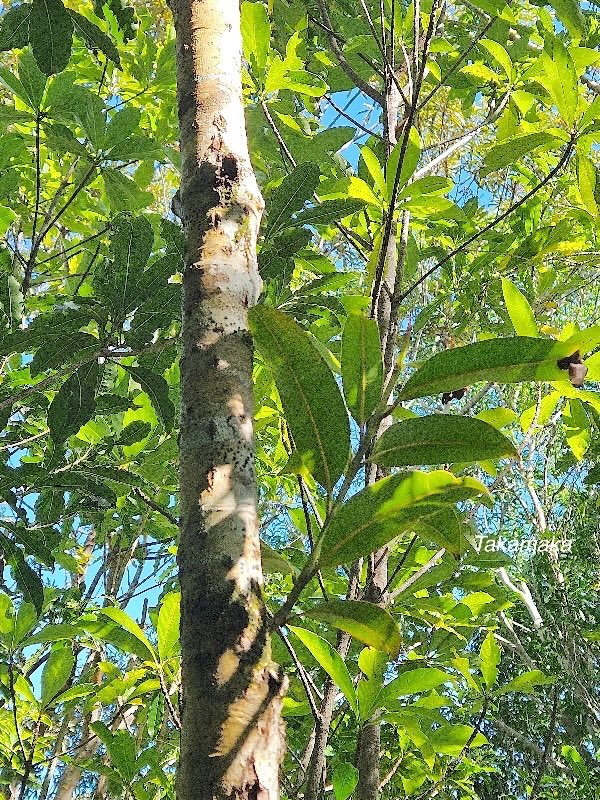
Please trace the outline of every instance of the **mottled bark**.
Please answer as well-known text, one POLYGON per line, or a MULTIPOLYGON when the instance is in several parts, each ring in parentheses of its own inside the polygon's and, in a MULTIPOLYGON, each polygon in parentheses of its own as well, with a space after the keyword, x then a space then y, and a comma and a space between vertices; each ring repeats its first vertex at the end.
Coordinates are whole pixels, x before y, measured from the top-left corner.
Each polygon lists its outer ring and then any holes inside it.
POLYGON ((171 0, 177 38, 177 79, 182 161, 180 205, 187 245, 183 282, 183 351, 181 363, 180 516, 179 568, 182 597, 181 636, 182 657, 181 750, 177 789, 179 800, 245 799, 250 800, 276 800, 283 741, 280 713, 282 681, 272 661, 261 589, 262 578, 259 545, 253 431, 252 344, 247 322, 247 311, 257 300, 261 285, 256 262, 256 240, 263 204, 248 155, 241 87, 241 38, 238 0, 171 0))

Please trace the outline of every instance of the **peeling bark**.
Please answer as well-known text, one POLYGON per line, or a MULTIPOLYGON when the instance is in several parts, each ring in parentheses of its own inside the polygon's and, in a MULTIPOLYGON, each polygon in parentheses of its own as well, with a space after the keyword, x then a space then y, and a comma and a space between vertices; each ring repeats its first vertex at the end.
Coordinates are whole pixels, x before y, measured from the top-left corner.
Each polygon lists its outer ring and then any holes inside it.
POLYGON ((284 740, 280 712, 283 681, 272 661, 261 589, 262 579, 259 544, 253 430, 252 344, 247 322, 247 309, 256 303, 261 286, 256 259, 256 241, 263 203, 249 159, 242 102, 239 0, 170 0, 176 28, 178 102, 182 160, 180 204, 187 245, 183 284, 183 350, 181 364, 180 525, 179 569, 182 596, 181 637, 182 656, 181 751, 177 788, 179 800, 277 800, 278 774, 284 740))

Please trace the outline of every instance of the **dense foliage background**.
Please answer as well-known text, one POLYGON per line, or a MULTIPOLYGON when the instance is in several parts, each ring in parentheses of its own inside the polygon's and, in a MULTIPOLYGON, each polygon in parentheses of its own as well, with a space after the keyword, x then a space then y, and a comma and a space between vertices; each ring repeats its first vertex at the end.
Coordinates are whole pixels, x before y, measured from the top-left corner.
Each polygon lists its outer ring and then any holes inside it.
MULTIPOLYGON (((381 721, 380 792, 388 798, 595 798, 600 780, 600 735, 598 561, 600 354, 598 266, 600 94, 597 70, 600 27, 596 3, 477 0, 450 5, 430 1, 269 0, 243 3, 244 82, 252 160, 267 204, 258 256, 265 289, 252 320, 256 342, 256 422, 266 597, 275 616, 291 591, 297 605, 273 646, 291 681, 285 707, 289 750, 283 768, 284 797, 308 796, 305 781, 316 768, 326 796, 347 800, 356 789, 356 745, 366 722, 381 721), (398 246, 397 337, 383 347, 369 307, 392 232, 398 246), (372 602, 369 554, 387 544, 390 570, 384 596, 372 602), (424 466, 427 472, 396 473, 376 491, 362 490, 371 460, 388 469, 424 466), (578 387, 557 361, 578 351, 587 360, 587 383, 578 387), (371 438, 390 396, 395 423, 373 451, 371 438), (394 132, 384 114, 393 93, 400 112, 394 132), (325 726, 326 748, 311 759, 315 737, 325 726)), ((178 735, 177 440, 179 307, 183 241, 177 217, 178 156, 173 34, 168 9, 162 3, 37 0, 0 5, 0 269, 1 349, 0 790, 7 798, 173 798, 178 735)))

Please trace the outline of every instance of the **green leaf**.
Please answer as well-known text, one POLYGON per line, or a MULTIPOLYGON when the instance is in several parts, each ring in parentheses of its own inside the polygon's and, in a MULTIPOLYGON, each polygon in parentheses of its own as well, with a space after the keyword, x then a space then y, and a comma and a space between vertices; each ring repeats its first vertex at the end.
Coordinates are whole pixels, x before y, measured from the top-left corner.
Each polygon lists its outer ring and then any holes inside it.
POLYGON ((101 270, 97 270, 94 281, 98 293, 110 308, 115 318, 120 320, 136 307, 140 301, 139 290, 139 283, 152 251, 154 236, 151 224, 146 217, 122 213, 113 219, 111 226, 112 232, 109 251, 109 260, 101 270))
POLYGON ((110 38, 95 24, 79 13, 69 9, 69 13, 74 25, 74 33, 85 41, 88 48, 93 52, 101 52, 119 68, 121 65, 118 50, 110 38))
POLYGON ((595 166, 591 159, 578 152, 577 163, 577 171, 579 191, 584 205, 587 211, 593 216, 598 216, 599 211, 596 197, 597 171, 595 166))
POLYGON ((515 331, 519 336, 538 337, 538 330, 533 311, 527 299, 513 282, 503 276, 502 281, 502 288, 505 304, 515 331))
POLYGON ((401 643, 400 632, 397 624, 389 612, 370 602, 346 600, 331 600, 316 606, 305 612, 306 616, 332 625, 350 634, 355 638, 373 648, 386 652, 393 658, 397 657, 401 643))
POLYGON ((482 39, 477 43, 481 46, 484 47, 501 66, 506 73, 506 77, 510 80, 513 73, 513 67, 511 59, 507 51, 498 42, 488 39, 482 39))
POLYGON ((139 420, 135 420, 124 427, 115 443, 116 444, 122 446, 129 446, 143 440, 150 434, 152 427, 149 423, 139 420))
POLYGON ((470 748, 479 747, 487 743, 487 739, 481 732, 475 735, 475 730, 472 726, 466 725, 455 725, 445 724, 433 731, 428 736, 429 740, 436 753, 459 757, 470 741, 470 748))
MULTIPOLYGON (((412 126, 409 133, 408 141, 403 162, 400 168, 400 173, 398 181, 398 187, 404 186, 414 172, 419 162, 421 151, 421 140, 418 132, 416 128, 412 126)), ((387 161, 386 168, 387 202, 391 202, 394 183, 399 165, 399 160, 402 149, 404 134, 394 147, 387 161)))
POLYGON ((63 688, 73 672, 75 661, 73 653, 70 647, 61 647, 53 650, 50 654, 42 672, 41 681, 41 705, 44 707, 50 705, 49 704, 63 688))
POLYGON ((265 238, 272 238, 274 234, 288 226, 293 215, 304 207, 305 202, 311 198, 319 182, 320 170, 319 165, 308 162, 304 162, 297 165, 272 195, 270 199, 265 238))
POLYGON ((98 689, 97 684, 91 684, 79 684, 59 694, 55 699, 55 703, 56 705, 73 701, 97 693, 98 689))
POLYGON ((244 56, 249 63, 255 77, 262 83, 266 66, 271 32, 271 27, 265 6, 262 2, 242 2, 241 7, 241 26, 244 56))
POLYGON ((370 174, 373 179, 374 185, 379 193, 383 196, 385 196, 387 191, 384 173, 380 164, 379 160, 373 151, 365 144, 361 149, 361 156, 370 174))
POLYGON ((579 0, 548 0, 549 4, 553 7, 559 20, 567 29, 573 39, 581 39, 585 30, 585 18, 582 12, 579 0))
MULTIPOLYGON (((462 555, 472 549, 468 536, 470 530, 462 521, 458 513, 454 507, 448 506, 439 509, 436 514, 430 515, 413 523, 414 532, 419 534, 424 540, 433 542, 440 548, 444 548, 449 552, 462 555)), ((409 587, 412 594, 415 590, 416 582, 409 587)))
POLYGON ((56 368, 73 361, 77 362, 85 358, 92 359, 96 353, 100 351, 102 343, 90 334, 76 331, 72 333, 66 333, 64 337, 54 336, 47 339, 36 351, 30 365, 30 372, 33 377, 47 370, 56 368))
POLYGON ((552 57, 545 51, 540 55, 540 62, 544 75, 536 78, 548 93, 564 122, 570 127, 574 122, 579 98, 577 75, 571 55, 563 43, 556 36, 553 40, 552 57))
POLYGON ((21 56, 19 60, 19 80, 29 99, 28 105, 37 110, 39 110, 45 90, 47 81, 47 76, 40 70, 36 61, 30 50, 26 50, 21 56))
POLYGON ((449 674, 437 668, 417 668, 402 673, 383 688, 379 696, 377 701, 379 705, 384 705, 400 697, 429 691, 439 686, 452 679, 449 674))
POLYGON ((111 211, 117 214, 128 211, 140 211, 144 209, 153 202, 154 198, 151 192, 141 190, 133 180, 120 172, 119 170, 110 168, 102 168, 102 176, 110 205, 111 211))
POLYGON ((5 553, 7 561, 11 568, 17 588, 22 593, 25 602, 21 607, 25 605, 34 607, 39 616, 42 611, 44 598, 43 585, 39 575, 34 570, 27 562, 20 549, 14 545, 12 541, 0 531, 0 550, 5 553))
POLYGON ((319 545, 319 566, 332 567, 347 563, 375 551, 418 522, 438 513, 442 507, 479 494, 487 494, 485 487, 473 478, 468 477, 458 478, 448 472, 441 471, 423 472, 417 471, 393 475, 382 479, 353 496, 337 510, 325 527, 319 545))
POLYGON ((358 714, 358 702, 351 676, 345 663, 333 647, 324 639, 311 631, 293 626, 287 626, 296 635, 309 651, 317 662, 330 677, 338 688, 342 691, 354 713, 358 714))
POLYGON ((576 748, 571 745, 563 745, 561 748, 561 755, 568 761, 570 766, 573 771, 582 781, 589 790, 591 787, 590 776, 583 758, 577 750, 576 748))
POLYGON ((437 414, 428 416, 417 417, 394 424, 383 433, 376 443, 372 458, 374 462, 384 467, 438 464, 477 461, 517 456, 516 451, 510 440, 492 426, 478 419, 452 415, 437 414))
POLYGON ((500 688, 495 693, 496 697, 513 692, 518 692, 531 693, 531 690, 537 687, 554 683, 555 679, 545 675, 541 670, 531 670, 518 676, 500 688))
POLYGON ((278 573, 285 575, 298 575, 299 570, 280 553, 265 542, 261 540, 260 544, 261 558, 263 572, 267 574, 278 573))
POLYGON ((29 34, 28 30, 29 22, 29 18, 32 6, 28 3, 25 3, 11 8, 4 12, 0 20, 0 51, 6 51, 18 48, 22 48, 26 47, 29 41, 29 34))
POLYGON ((441 192, 445 193, 450 191, 453 187, 453 183, 450 179, 439 176, 429 176, 420 178, 409 184, 399 192, 397 200, 399 201, 406 197, 418 197, 441 192))
POLYGON ((347 405, 355 420, 361 425, 367 421, 380 401, 383 387, 383 368, 379 330, 376 320, 370 318, 364 314, 353 313, 348 315, 342 334, 341 357, 341 370, 344 393, 347 405))
POLYGON ((99 369, 97 361, 93 361, 78 368, 63 384, 52 401, 48 410, 48 425, 52 439, 57 444, 62 444, 68 438, 75 433, 94 416, 95 406, 95 393, 99 378, 99 369))
POLYGON ((337 764, 333 772, 332 779, 333 786, 334 800, 348 800, 355 790, 358 783, 359 775, 358 769, 353 765, 347 762, 342 762, 337 764))
POLYGON ((543 146, 547 149, 552 149, 564 144, 563 140, 546 132, 536 132, 516 136, 496 144, 486 153, 480 174, 484 177, 491 172, 502 169, 518 161, 525 155, 543 146))
POLYGON ((161 662, 165 660, 172 655, 174 649, 179 639, 180 607, 180 600, 181 596, 179 592, 171 592, 163 597, 158 617, 157 629, 158 643, 158 651, 161 662))
POLYGON ((154 649, 152 645, 138 624, 124 611, 117 607, 109 607, 100 609, 98 613, 109 618, 135 637, 144 647, 147 652, 149 658, 156 661, 156 657, 154 649))
POLYGON ((508 337, 478 342, 438 353, 433 356, 412 375, 400 392, 399 399, 404 400, 444 393, 470 386, 481 381, 489 381, 504 384, 539 381, 559 381, 565 379, 566 373, 558 367, 557 360, 575 352, 578 348, 569 343, 530 337, 508 337))
POLYGON ((488 688, 491 688, 496 682, 498 675, 498 665, 501 659, 501 652, 494 635, 492 631, 489 630, 481 646, 480 653, 480 666, 482 675, 488 688))
POLYGON ((71 16, 64 6, 61 0, 33 0, 29 21, 29 41, 32 47, 34 57, 41 71, 48 76, 58 73, 65 69, 69 61, 71 53, 73 33, 73 22, 71 16))
POLYGON ((0 205, 0 236, 4 236, 12 223, 16 218, 16 213, 11 209, 7 207, 0 205))
POLYGON ((290 226, 311 225, 311 226, 328 224, 332 222, 338 221, 363 209, 365 205, 364 201, 350 198, 348 199, 339 199, 327 200, 313 207, 301 211, 289 224, 290 226))
POLYGON ((77 626, 64 623, 47 625, 40 631, 27 639, 25 643, 26 646, 42 643, 64 640, 73 640, 81 631, 77 626))
POLYGON ((136 19, 133 7, 126 5, 124 0, 94 0, 93 10, 96 15, 104 19, 104 9, 106 6, 115 18, 126 42, 134 38, 135 36, 136 19))
POLYGON ((255 343, 272 372, 293 438, 296 452, 315 478, 330 492, 346 467, 350 446, 349 419, 337 383, 329 368, 307 334, 288 316, 277 310, 262 305, 250 310, 249 319, 255 343))
POLYGON ((166 432, 170 432, 173 426, 175 418, 175 407, 169 396, 169 386, 166 380, 162 376, 146 368, 125 366, 127 370, 136 382, 140 385, 142 389, 149 397, 155 410, 160 418, 162 422, 166 432))

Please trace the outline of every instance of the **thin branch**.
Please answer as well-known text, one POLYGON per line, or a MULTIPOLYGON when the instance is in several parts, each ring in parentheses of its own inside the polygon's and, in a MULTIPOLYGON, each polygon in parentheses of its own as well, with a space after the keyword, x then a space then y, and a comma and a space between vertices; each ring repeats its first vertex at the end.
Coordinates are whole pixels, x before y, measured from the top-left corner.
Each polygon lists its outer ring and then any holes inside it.
POLYGON ((466 240, 428 270, 407 289, 400 297, 401 302, 407 297, 431 275, 439 268, 462 251, 468 246, 495 227, 509 216, 532 197, 558 174, 567 162, 572 152, 574 141, 574 137, 572 136, 559 161, 555 167, 549 172, 547 176, 528 192, 519 200, 513 204, 504 212, 491 222, 466 240))
POLYGON ((442 558, 446 552, 446 548, 440 548, 429 560, 398 587, 394 591, 390 593, 386 599, 388 603, 392 602, 400 595, 408 589, 419 579, 433 568, 442 558))
POLYGON ((447 73, 441 77, 440 82, 433 88, 419 105, 418 108, 419 112, 425 106, 454 73, 469 54, 476 47, 480 40, 494 23, 497 18, 491 18, 475 36, 467 48, 461 53, 447 73))
POLYGON ((322 24, 319 26, 328 31, 328 37, 330 46, 338 60, 341 67, 360 90, 380 105, 382 105, 382 97, 381 93, 361 78, 347 60, 342 50, 339 45, 338 40, 333 30, 327 7, 326 0, 317 0, 320 13, 326 28, 322 24))
POLYGON ((387 214, 373 286, 371 309, 371 316, 374 317, 379 297, 387 253, 394 223, 394 211, 399 190, 402 169, 408 146, 410 133, 415 119, 419 94, 423 79, 427 53, 435 26, 434 20, 439 0, 434 0, 431 10, 428 27, 425 37, 423 48, 423 56, 421 66, 417 74, 410 106, 405 120, 402 140, 387 214))
POLYGON ((531 792, 530 800, 535 800, 538 794, 541 782, 546 769, 548 760, 551 754, 552 744, 556 726, 558 706, 558 688, 556 683, 553 688, 553 703, 548 731, 542 756, 540 760, 539 767, 531 792))
POLYGON ((349 115, 333 101, 330 95, 326 94, 323 97, 334 109, 340 115, 350 122, 366 134, 373 136, 384 142, 388 141, 380 133, 371 130, 364 126, 357 120, 349 115))

